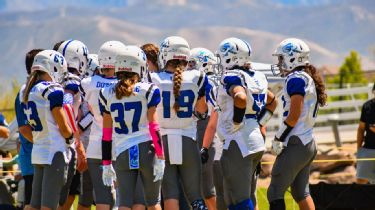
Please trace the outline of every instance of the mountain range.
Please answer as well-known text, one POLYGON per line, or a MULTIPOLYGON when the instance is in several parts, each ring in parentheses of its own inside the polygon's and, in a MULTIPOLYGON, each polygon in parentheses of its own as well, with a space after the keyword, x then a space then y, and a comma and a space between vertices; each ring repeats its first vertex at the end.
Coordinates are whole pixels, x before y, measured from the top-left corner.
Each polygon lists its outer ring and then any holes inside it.
POLYGON ((327 65, 340 65, 350 50, 357 50, 362 56, 362 64, 365 69, 375 69, 375 55, 370 53, 370 49, 375 48, 375 1, 363 0, 315 0, 311 1, 297 0, 150 0, 111 0, 107 1, 101 0, 57 0, 53 1, 41 0, 22 1, 18 0, 0 0, 0 52, 0 82, 9 81, 13 77, 21 82, 25 81, 24 66, 24 56, 27 51, 34 48, 52 48, 55 42, 72 38, 83 41, 89 48, 91 53, 96 53, 103 42, 110 40, 119 40, 128 45, 133 44, 140 45, 147 42, 160 43, 163 38, 172 35, 178 35, 186 38, 192 47, 206 47, 214 52, 222 39, 229 37, 238 37, 248 41, 253 47, 253 60, 260 62, 271 63, 275 61, 271 55, 277 44, 286 37, 296 37, 306 40, 311 49, 312 62, 318 66, 327 65))

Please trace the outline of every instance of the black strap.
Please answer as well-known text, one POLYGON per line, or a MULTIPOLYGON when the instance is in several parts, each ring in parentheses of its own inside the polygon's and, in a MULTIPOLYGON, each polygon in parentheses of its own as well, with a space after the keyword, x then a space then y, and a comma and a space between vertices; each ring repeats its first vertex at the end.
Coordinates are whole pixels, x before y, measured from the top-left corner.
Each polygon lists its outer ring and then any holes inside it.
POLYGON ((200 72, 200 76, 198 81, 197 84, 199 88, 202 82, 204 77, 204 73, 202 72, 200 72))
POLYGON ((102 160, 111 160, 112 158, 112 141, 102 141, 102 160))
POLYGON ((107 105, 107 101, 103 95, 101 90, 99 93, 99 97, 102 99, 105 104, 106 105, 107 105))
POLYGON ((148 98, 154 86, 154 84, 152 84, 149 88, 146 93, 146 96, 145 96, 148 101, 148 98))

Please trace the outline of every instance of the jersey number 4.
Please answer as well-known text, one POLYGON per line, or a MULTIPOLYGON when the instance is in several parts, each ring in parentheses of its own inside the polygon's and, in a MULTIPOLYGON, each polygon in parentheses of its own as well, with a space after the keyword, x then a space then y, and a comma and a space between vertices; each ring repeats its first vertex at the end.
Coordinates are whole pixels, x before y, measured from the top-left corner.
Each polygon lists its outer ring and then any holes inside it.
POLYGON ((22 105, 23 110, 26 115, 29 125, 31 126, 33 131, 39 132, 43 130, 43 127, 40 119, 38 114, 36 104, 32 101, 28 101, 27 105, 23 104, 22 105))
POLYGON ((133 112, 133 116, 131 124, 132 128, 132 132, 140 131, 139 130, 139 124, 142 111, 142 104, 139 100, 135 102, 126 102, 122 104, 123 103, 115 103, 111 105, 110 109, 111 113, 117 112, 117 117, 114 117, 114 121, 118 124, 115 127, 115 132, 119 134, 127 134, 129 133, 129 129, 125 122, 125 114, 130 114, 129 111, 134 110, 133 112))

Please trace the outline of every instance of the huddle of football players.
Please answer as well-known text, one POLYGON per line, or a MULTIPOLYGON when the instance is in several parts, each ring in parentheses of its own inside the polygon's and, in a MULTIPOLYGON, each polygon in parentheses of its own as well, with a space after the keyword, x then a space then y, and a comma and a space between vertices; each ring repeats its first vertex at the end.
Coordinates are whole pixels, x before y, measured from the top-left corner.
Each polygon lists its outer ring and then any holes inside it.
MULTIPOLYGON (((267 78, 262 72, 253 69, 250 58, 253 52, 250 43, 238 38, 227 38, 220 43, 215 54, 206 48, 191 48, 183 37, 171 36, 164 39, 159 46, 148 44, 142 46, 126 45, 119 41, 109 41, 102 44, 97 54, 90 54, 85 44, 77 40, 66 40, 56 43, 52 50, 34 49, 25 56, 28 75, 26 84, 22 86, 16 101, 17 119, 24 149, 20 163, 26 191, 25 209, 70 209, 75 199, 78 198, 78 209, 90 209, 94 203, 99 210, 112 209, 138 209, 249 210, 258 209, 256 201, 256 182, 261 166, 260 162, 265 149, 265 128, 277 106, 278 98, 269 90, 267 78)), ((316 148, 312 133, 318 107, 325 105, 326 97, 324 84, 317 70, 309 62, 310 48, 300 39, 290 38, 283 41, 277 46, 274 55, 279 61, 271 67, 274 74, 285 78, 280 102, 283 106, 283 119, 272 142, 272 149, 277 156, 267 194, 271 210, 285 210, 284 195, 290 186, 292 195, 301 209, 315 209, 308 187, 309 167, 316 154, 316 148)))

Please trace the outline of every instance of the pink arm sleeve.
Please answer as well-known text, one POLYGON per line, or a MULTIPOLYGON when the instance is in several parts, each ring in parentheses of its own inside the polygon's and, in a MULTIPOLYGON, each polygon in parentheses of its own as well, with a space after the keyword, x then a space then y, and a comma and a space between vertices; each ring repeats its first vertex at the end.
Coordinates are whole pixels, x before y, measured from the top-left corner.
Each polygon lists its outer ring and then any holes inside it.
POLYGON ((149 123, 149 130, 155 149, 156 155, 158 156, 162 156, 164 155, 162 143, 162 139, 161 138, 159 125, 158 123, 154 121, 149 123))
POLYGON ((112 157, 111 159, 112 153, 112 128, 103 128, 102 145, 102 161, 103 165, 108 165, 112 163, 112 157))

